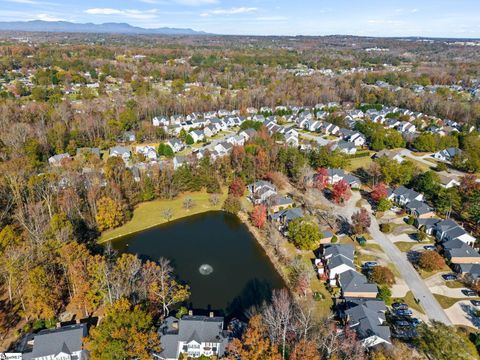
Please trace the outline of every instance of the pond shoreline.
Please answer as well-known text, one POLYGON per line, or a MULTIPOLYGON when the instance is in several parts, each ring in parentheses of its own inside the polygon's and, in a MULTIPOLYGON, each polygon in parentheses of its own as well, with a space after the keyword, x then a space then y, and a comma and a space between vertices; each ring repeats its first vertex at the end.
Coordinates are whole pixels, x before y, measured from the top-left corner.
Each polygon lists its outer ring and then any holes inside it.
POLYGON ((265 241, 265 237, 260 230, 253 226, 249 220, 247 213, 242 211, 237 214, 237 216, 241 221, 247 228, 251 235, 255 238, 257 243, 262 247, 270 261, 274 267, 276 271, 284 281, 286 287, 290 290, 290 282, 287 275, 284 270, 284 266, 278 261, 277 257, 273 254, 271 249, 266 245, 265 241))

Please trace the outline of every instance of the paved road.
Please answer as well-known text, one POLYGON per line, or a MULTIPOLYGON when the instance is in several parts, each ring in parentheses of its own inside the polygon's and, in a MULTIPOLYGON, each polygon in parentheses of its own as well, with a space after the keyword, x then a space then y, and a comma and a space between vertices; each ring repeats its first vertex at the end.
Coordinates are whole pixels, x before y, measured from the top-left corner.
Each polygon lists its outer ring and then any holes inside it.
MULTIPOLYGON (((379 225, 377 219, 372 214, 370 206, 368 204, 366 207, 369 212, 371 219, 370 233, 375 240, 382 248, 391 261, 397 268, 403 278, 415 297, 415 298, 420 299, 420 303, 424 309, 429 319, 439 321, 448 325, 452 324, 445 312, 433 295, 423 280, 413 266, 407 259, 406 254, 401 252, 379 229, 379 225)), ((358 192, 354 192, 352 198, 345 207, 336 207, 337 213, 350 223, 352 214, 358 210, 355 206, 356 203, 361 197, 358 192)))
POLYGON ((323 135, 315 135, 315 133, 312 133, 300 132, 299 135, 309 140, 313 140, 317 142, 320 146, 325 146, 332 142, 336 141, 338 140, 331 140, 325 139, 324 140, 323 135))

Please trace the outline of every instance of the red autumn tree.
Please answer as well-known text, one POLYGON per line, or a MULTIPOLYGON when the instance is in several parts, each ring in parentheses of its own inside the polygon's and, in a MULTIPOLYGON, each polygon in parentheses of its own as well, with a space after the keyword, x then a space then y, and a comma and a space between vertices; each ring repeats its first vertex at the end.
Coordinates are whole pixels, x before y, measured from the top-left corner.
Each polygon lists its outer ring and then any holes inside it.
POLYGON ((370 216, 368 212, 365 208, 362 207, 361 209, 353 214, 351 218, 352 222, 353 228, 356 234, 361 234, 367 232, 367 231, 371 224, 371 220, 370 216))
POLYGON ((373 187, 373 189, 370 195, 371 195, 372 198, 377 204, 380 200, 385 199, 386 199, 388 195, 388 190, 386 186, 383 182, 381 182, 379 183, 373 187))
POLYGON ((267 213, 265 205, 256 205, 250 214, 250 218, 252 222, 253 225, 258 228, 263 228, 266 222, 267 217, 267 213))
POLYGON ((335 203, 339 204, 343 204, 351 198, 351 190, 349 185, 345 180, 341 180, 335 184, 332 190, 332 197, 335 203))
POLYGON ((315 184, 314 184, 317 189, 322 190, 328 186, 328 169, 322 167, 318 169, 315 178, 315 184))
POLYGON ((235 197, 239 197, 243 196, 245 189, 245 185, 242 179, 240 178, 235 178, 230 185, 229 190, 229 194, 233 195, 235 197))

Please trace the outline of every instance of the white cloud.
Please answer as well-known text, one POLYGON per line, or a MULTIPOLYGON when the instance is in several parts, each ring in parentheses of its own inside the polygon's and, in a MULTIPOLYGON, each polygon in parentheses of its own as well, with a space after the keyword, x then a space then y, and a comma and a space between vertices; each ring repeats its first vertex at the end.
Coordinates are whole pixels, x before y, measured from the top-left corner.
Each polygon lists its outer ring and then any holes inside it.
POLYGON ((41 14, 37 14, 36 16, 36 20, 49 21, 65 21, 65 19, 63 18, 53 16, 48 14, 43 13, 41 14))
POLYGON ((119 16, 134 19, 147 20, 156 18, 157 11, 156 9, 146 10, 126 9, 104 8, 92 8, 85 10, 85 13, 92 15, 108 15, 119 16))
POLYGON ((417 8, 415 8, 411 10, 411 13, 416 13, 420 10, 417 8))
POLYGON ((254 7, 233 7, 235 8, 223 9, 217 9, 206 11, 200 15, 204 17, 214 15, 232 15, 249 13, 257 11, 258 9, 254 7))

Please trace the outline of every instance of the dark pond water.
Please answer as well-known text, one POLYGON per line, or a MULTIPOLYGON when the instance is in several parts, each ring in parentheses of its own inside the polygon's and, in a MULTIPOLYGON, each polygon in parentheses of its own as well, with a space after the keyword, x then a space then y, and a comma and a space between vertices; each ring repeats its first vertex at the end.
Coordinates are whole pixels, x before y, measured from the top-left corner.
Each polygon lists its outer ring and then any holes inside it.
POLYGON ((180 280, 190 284, 191 294, 188 305, 192 309, 221 311, 225 316, 241 316, 250 306, 258 304, 269 298, 272 289, 284 287, 284 282, 276 271, 263 250, 249 232, 245 225, 235 216, 221 212, 208 212, 165 224, 155 228, 114 241, 112 245, 117 251, 138 254, 142 259, 158 260, 161 256, 170 259, 180 280), (201 270, 209 275, 201 275, 200 266, 208 265, 201 270))

